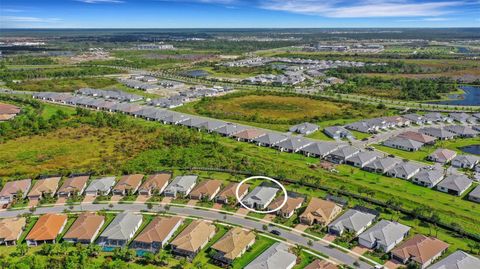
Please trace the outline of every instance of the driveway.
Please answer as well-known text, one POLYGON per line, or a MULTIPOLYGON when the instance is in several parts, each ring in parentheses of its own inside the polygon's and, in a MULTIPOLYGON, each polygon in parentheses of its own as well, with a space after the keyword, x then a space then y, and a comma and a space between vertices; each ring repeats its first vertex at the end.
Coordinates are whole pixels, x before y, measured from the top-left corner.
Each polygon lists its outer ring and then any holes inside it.
POLYGON ((144 203, 145 202, 149 199, 149 196, 145 195, 138 195, 137 200, 136 198, 136 202, 144 203))

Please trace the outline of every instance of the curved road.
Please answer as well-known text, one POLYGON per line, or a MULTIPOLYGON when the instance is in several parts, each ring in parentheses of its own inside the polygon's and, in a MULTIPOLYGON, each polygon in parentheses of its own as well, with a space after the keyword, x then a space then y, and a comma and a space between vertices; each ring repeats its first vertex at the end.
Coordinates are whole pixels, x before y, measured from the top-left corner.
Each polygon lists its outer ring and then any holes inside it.
MULTIPOLYGON (((75 211, 97 211, 104 210, 142 212, 149 212, 153 213, 160 212, 164 212, 179 215, 196 217, 202 219, 222 222, 244 227, 248 229, 262 231, 265 223, 245 218, 239 215, 231 215, 235 213, 215 210, 206 208, 201 210, 197 207, 183 205, 179 206, 170 204, 166 209, 164 205, 154 205, 152 209, 148 209, 147 205, 142 203, 128 203, 122 204, 118 203, 112 204, 103 204, 83 203, 79 205, 74 205, 72 209, 66 205, 62 205, 58 204, 51 207, 37 207, 33 214, 38 215, 49 213, 61 213, 66 210, 75 211)), ((312 246, 307 243, 311 240, 296 232, 290 231, 287 229, 276 226, 268 225, 268 231, 274 229, 280 231, 280 236, 289 242, 328 255, 330 260, 336 261, 360 269, 369 269, 374 268, 369 264, 361 260, 358 256, 344 252, 334 247, 329 247, 328 243, 321 241, 313 241, 312 246)), ((0 211, 0 218, 13 217, 26 213, 32 213, 27 209, 21 209, 17 210, 6 210, 0 211)))

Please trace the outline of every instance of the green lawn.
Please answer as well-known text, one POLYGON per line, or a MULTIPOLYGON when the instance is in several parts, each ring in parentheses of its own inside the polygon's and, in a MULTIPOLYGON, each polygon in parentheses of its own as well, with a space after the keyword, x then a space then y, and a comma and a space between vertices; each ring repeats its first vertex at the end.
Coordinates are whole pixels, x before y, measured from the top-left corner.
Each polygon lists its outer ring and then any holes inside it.
POLYGON ((209 262, 210 260, 209 254, 210 248, 213 244, 221 238, 228 231, 228 227, 227 227, 223 225, 216 225, 217 229, 217 231, 215 235, 209 242, 197 255, 192 261, 189 268, 195 268, 195 263, 200 263, 204 266, 201 268, 215 269, 219 269, 222 267, 219 267, 209 262))
POLYGON ((236 259, 232 265, 232 269, 242 269, 262 253, 277 241, 273 240, 264 236, 258 235, 255 242, 251 248, 243 255, 240 258, 236 259))

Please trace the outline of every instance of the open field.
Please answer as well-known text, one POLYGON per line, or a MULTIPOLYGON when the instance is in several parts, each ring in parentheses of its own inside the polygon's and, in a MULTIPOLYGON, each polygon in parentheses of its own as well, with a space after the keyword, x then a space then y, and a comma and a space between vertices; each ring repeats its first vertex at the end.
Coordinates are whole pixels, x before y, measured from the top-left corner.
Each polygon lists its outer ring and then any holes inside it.
POLYGON ((14 90, 23 91, 36 91, 41 92, 45 91, 52 92, 72 92, 77 90, 81 88, 89 87, 94 88, 102 88, 114 85, 117 83, 115 79, 111 78, 103 77, 94 77, 90 78, 53 79, 31 80, 26 80, 19 83, 12 83, 8 86, 14 90))

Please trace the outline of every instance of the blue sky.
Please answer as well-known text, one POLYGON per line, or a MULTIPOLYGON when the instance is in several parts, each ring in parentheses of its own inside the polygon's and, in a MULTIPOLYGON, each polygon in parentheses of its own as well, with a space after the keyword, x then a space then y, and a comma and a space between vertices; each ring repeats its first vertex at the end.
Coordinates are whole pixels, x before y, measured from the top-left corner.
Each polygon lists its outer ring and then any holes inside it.
POLYGON ((0 28, 229 28, 254 27, 258 28, 331 27, 480 27, 480 0, 359 0, 355 1, 345 0, 0 0, 0 28))

